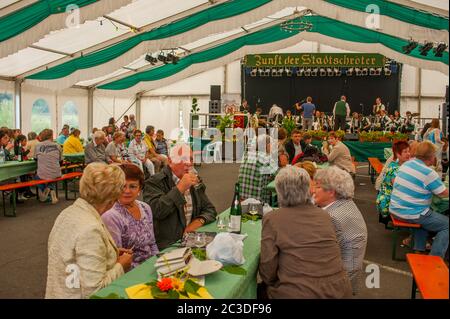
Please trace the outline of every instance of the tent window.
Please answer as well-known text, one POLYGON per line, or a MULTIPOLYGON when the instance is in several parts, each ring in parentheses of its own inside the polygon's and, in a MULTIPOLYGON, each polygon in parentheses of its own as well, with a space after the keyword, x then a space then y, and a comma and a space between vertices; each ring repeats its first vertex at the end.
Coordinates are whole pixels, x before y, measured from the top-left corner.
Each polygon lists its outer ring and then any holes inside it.
POLYGON ((9 93, 0 93, 0 127, 4 127, 13 128, 14 126, 14 110, 13 95, 9 93))
POLYGON ((78 108, 76 104, 72 101, 68 101, 64 104, 62 114, 62 125, 66 124, 70 126, 70 127, 79 128, 79 117, 78 108))
POLYGON ((38 99, 33 103, 31 115, 31 123, 32 131, 36 132, 39 134, 42 130, 46 129, 51 128, 51 115, 49 106, 47 102, 43 99, 38 99))

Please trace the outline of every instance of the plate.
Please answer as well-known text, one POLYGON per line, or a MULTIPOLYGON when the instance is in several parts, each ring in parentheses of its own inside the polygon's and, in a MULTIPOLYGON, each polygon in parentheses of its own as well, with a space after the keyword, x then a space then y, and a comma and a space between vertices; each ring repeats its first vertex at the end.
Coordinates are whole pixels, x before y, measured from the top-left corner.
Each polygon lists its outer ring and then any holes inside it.
POLYGON ((212 273, 213 273, 219 270, 223 267, 222 263, 219 262, 214 260, 198 261, 200 260, 194 258, 190 263, 190 267, 188 271, 189 274, 195 277, 200 276, 206 275, 212 273))

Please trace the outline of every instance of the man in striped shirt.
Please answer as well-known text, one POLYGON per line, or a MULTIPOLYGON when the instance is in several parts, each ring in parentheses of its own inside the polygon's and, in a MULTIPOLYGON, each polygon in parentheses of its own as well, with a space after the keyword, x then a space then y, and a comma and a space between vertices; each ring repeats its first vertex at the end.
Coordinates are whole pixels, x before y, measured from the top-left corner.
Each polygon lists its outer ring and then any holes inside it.
POLYGON ((448 247, 449 235, 449 217, 432 211, 430 208, 433 194, 442 197, 448 197, 449 192, 441 180, 440 175, 429 166, 436 165, 435 146, 427 140, 419 144, 416 150, 416 158, 407 162, 401 166, 395 180, 389 209, 390 213, 402 220, 419 224, 423 227, 414 231, 414 249, 423 252, 425 248, 428 231, 437 233, 432 246, 431 255, 444 257, 448 247))

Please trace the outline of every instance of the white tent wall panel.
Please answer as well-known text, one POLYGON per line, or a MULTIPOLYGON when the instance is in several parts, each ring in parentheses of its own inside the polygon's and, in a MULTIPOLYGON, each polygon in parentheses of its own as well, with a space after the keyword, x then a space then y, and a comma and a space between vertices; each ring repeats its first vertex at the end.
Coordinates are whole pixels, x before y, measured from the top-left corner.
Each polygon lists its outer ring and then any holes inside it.
POLYGON ((236 61, 227 65, 227 81, 226 92, 223 93, 237 95, 235 94, 240 95, 241 93, 241 65, 239 60, 236 61))
MULTIPOLYGON (((21 128, 22 132, 27 133, 31 132, 33 130, 32 125, 32 113, 33 105, 37 100, 42 99, 47 103, 50 112, 51 124, 48 128, 52 129, 55 138, 59 132, 57 131, 58 111, 56 107, 56 96, 54 92, 48 90, 27 85, 22 85, 22 104, 21 106, 22 122, 21 128)), ((38 134, 41 132, 35 132, 38 134)))
POLYGON ((400 101, 401 109, 401 114, 403 115, 408 111, 412 112, 413 113, 417 113, 418 111, 418 101, 416 98, 412 98, 402 97, 400 101))
POLYGON ((79 128, 81 132, 81 137, 86 138, 88 137, 90 133, 88 130, 88 91, 83 89, 68 89, 57 95, 58 112, 58 116, 57 131, 59 132, 62 128, 64 124, 63 117, 63 111, 65 104, 69 102, 73 102, 77 107, 78 115, 79 128))
POLYGON ((418 69, 415 67, 407 65, 403 65, 402 71, 401 86, 401 92, 402 96, 411 96, 416 95, 417 97, 418 91, 418 86, 417 79, 418 69))
POLYGON ((10 93, 10 92, 14 93, 14 82, 10 81, 2 80, 0 80, 0 92, 6 92, 10 93))
POLYGON ((212 70, 195 75, 167 86, 150 91, 145 94, 146 96, 177 95, 210 95, 210 85, 220 85, 222 88, 222 93, 224 88, 224 67, 220 67, 212 70))
POLYGON ((426 70, 422 70, 421 86, 422 88, 421 96, 441 96, 445 97, 445 93, 446 87, 449 83, 449 77, 441 73, 436 71, 426 70))
MULTIPOLYGON (((189 130, 190 111, 192 104, 192 99, 195 95, 191 96, 179 97, 152 97, 148 96, 143 98, 141 102, 141 117, 140 128, 144 131, 147 125, 151 125, 158 129, 164 130, 166 138, 176 139, 180 125, 180 119, 181 119, 184 130, 189 130)), ((209 97, 198 97, 198 105, 200 109, 199 113, 207 113, 209 108, 209 97)))
POLYGON ((134 96, 130 98, 116 97, 108 97, 100 95, 94 94, 93 113, 93 126, 100 129, 103 127, 108 125, 108 121, 112 116, 118 122, 117 125, 118 127, 123 122, 123 118, 119 118, 124 115, 136 114, 136 104, 132 105, 135 100, 134 96), (128 107, 130 109, 127 111, 128 107))
POLYGON ((445 98, 422 98, 421 101, 421 117, 424 118, 442 118, 442 115, 440 115, 440 112, 442 112, 442 105, 445 101, 445 98))

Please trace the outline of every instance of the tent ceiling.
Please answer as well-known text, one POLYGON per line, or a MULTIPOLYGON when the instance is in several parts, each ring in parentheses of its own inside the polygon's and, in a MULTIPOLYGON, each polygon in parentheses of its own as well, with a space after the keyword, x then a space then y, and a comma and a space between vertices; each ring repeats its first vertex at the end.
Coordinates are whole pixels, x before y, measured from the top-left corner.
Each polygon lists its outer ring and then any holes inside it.
MULTIPOLYGON (((75 28, 69 28, 52 32, 28 48, 17 52, 0 60, 0 76, 9 77, 23 76, 42 70, 42 65, 50 67, 72 59, 66 55, 80 56, 81 52, 86 54, 135 35, 129 27, 142 28, 141 32, 152 29, 213 6, 227 1, 189 0, 134 0, 132 3, 102 17, 86 22, 75 28)), ((195 41, 175 46, 194 52, 200 48, 207 48, 234 37, 254 28, 264 27, 278 21, 277 19, 291 15, 294 9, 293 7, 288 7, 265 18, 238 28, 212 34, 195 41)), ((132 72, 154 68, 145 59, 145 55, 141 55, 136 59, 127 61, 122 68, 95 78, 78 82, 76 86, 93 86, 106 83, 127 76, 132 72)), ((413 5, 419 3, 435 8, 440 13, 444 12, 448 15, 448 4, 443 6, 441 1, 411 0, 391 0, 394 2, 423 10, 423 5, 413 5)), ((34 1, 26 0, 21 1, 7 0, 0 0, 0 14, 9 8, 20 7, 21 3, 29 3, 34 1)), ((176 52, 181 55, 185 55, 189 53, 180 49, 176 52)), ((89 74, 89 68, 83 71, 89 74)), ((308 2, 298 0, 299 3, 308 2)), ((247 21, 253 21, 250 17, 247 21)))

